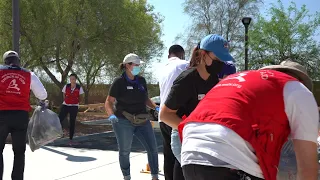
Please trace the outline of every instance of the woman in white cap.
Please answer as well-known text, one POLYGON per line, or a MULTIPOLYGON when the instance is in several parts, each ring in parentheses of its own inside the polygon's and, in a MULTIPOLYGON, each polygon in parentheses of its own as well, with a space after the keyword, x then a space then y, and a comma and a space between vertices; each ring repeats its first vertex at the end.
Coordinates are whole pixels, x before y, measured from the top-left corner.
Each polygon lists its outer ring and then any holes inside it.
POLYGON ((148 156, 148 160, 152 176, 152 180, 158 180, 158 154, 155 136, 153 129, 149 120, 150 116, 147 112, 146 105, 158 111, 159 109, 156 104, 152 102, 148 96, 147 86, 145 78, 138 75, 140 72, 140 64, 144 62, 140 58, 140 57, 135 54, 129 53, 131 54, 126 55, 123 61, 120 65, 120 69, 124 72, 121 76, 115 79, 110 88, 108 96, 105 103, 106 110, 109 116, 108 120, 112 123, 114 132, 117 139, 119 151, 119 160, 121 169, 125 180, 131 180, 130 171, 130 158, 131 146, 134 134, 137 137, 146 149, 148 156))
POLYGON ((176 157, 177 161, 175 162, 174 173, 174 180, 182 180, 184 179, 180 163, 181 143, 177 131, 177 127, 182 120, 184 116, 189 116, 189 115, 203 98, 207 92, 211 90, 219 81, 218 74, 223 70, 224 62, 233 60, 233 58, 230 54, 228 48, 228 42, 221 36, 214 34, 210 34, 202 39, 198 46, 194 49, 190 63, 190 68, 180 74, 174 82, 170 92, 160 112, 160 118, 163 122, 172 127, 171 146, 173 153, 176 157))

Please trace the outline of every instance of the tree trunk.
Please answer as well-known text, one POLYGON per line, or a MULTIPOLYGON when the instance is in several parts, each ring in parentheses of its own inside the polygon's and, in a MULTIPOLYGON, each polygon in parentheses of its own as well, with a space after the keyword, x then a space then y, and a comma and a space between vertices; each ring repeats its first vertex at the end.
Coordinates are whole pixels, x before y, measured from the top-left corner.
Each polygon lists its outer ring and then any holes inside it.
POLYGON ((59 106, 63 103, 64 99, 64 94, 61 90, 60 93, 59 99, 58 103, 59 101, 59 106))
POLYGON ((85 104, 89 104, 89 90, 84 90, 85 98, 85 104))

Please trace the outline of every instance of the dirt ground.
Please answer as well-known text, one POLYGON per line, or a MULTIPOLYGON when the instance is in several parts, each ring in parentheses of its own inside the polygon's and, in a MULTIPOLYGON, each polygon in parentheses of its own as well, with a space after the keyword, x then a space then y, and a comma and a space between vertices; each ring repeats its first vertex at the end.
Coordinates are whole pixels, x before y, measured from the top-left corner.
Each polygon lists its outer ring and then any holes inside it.
POLYGON ((106 119, 108 117, 106 113, 102 113, 88 112, 87 113, 79 112, 78 115, 77 120, 80 121, 88 121, 93 120, 106 119))
MULTIPOLYGON (((87 112, 88 113, 79 112, 77 117, 75 133, 75 136, 79 136, 97 133, 100 133, 113 130, 112 129, 112 126, 108 125, 92 125, 82 124, 81 121, 86 121, 97 120, 106 119, 107 117, 107 115, 103 113, 87 112)), ((66 124, 64 124, 64 128, 67 132, 68 130, 68 125, 66 124)), ((67 133, 66 136, 68 136, 67 133)))

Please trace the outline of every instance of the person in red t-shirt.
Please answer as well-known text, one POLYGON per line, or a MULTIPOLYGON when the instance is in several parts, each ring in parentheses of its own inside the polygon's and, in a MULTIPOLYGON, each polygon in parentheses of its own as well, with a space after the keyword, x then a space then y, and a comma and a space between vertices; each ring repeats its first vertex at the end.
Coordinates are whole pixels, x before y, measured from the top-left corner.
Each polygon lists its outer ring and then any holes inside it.
POLYGON ((186 120, 181 123, 178 128, 182 142, 181 163, 186 180, 229 180, 248 179, 255 180, 259 179, 276 180, 277 175, 281 149, 283 145, 288 139, 289 135, 293 142, 297 163, 298 179, 309 180, 316 180, 318 175, 317 146, 319 113, 315 99, 311 91, 313 86, 312 82, 303 66, 295 62, 288 60, 278 65, 268 66, 258 70, 247 71, 228 76, 211 89, 186 120))
POLYGON ((62 91, 64 94, 64 101, 61 107, 59 115, 61 125, 67 115, 69 114, 70 115, 69 122, 69 138, 70 140, 69 145, 76 144, 72 142, 72 140, 74 135, 75 127, 75 123, 78 111, 80 99, 80 95, 84 94, 83 88, 78 84, 76 82, 77 78, 76 74, 71 74, 69 77, 71 82, 63 87, 62 91))
MULTIPOLYGON (((3 157, 2 153, 5 146, 7 136, 10 132, 12 141, 12 147, 14 154, 14 159, 12 175, 11 174, 12 180, 23 180, 25 161, 25 155, 27 135, 27 131, 29 119, 29 115, 28 113, 31 109, 29 100, 30 98, 30 90, 34 93, 35 97, 41 100, 45 100, 47 97, 47 92, 43 85, 35 74, 26 69, 20 67, 20 59, 18 54, 14 51, 8 51, 3 54, 4 65, 0 65, 0 147, 1 151, 0 166, 0 180, 2 180, 3 172, 3 157)), ((41 101, 43 106, 45 104, 41 101)))

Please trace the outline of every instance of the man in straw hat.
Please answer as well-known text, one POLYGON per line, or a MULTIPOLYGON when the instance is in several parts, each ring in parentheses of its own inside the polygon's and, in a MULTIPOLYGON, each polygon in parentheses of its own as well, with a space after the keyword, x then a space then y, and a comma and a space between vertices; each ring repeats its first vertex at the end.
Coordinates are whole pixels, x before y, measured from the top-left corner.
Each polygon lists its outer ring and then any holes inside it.
POLYGON ((269 180, 276 180, 281 149, 290 134, 293 141, 297 161, 298 179, 309 180, 316 180, 318 167, 317 156, 317 140, 319 115, 317 105, 312 92, 312 82, 304 67, 293 61, 287 60, 278 65, 268 66, 258 70, 247 71, 228 76, 217 84, 204 98, 188 118, 179 125, 179 132, 182 140, 181 166, 186 180, 209 180, 213 179, 218 180, 237 180, 241 179, 248 180, 264 179, 269 180))

